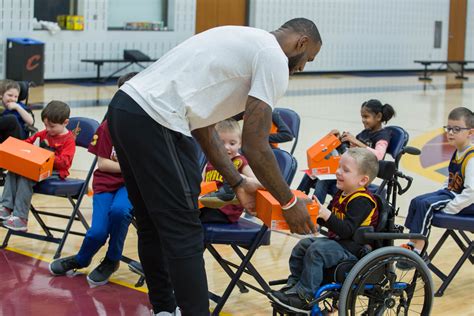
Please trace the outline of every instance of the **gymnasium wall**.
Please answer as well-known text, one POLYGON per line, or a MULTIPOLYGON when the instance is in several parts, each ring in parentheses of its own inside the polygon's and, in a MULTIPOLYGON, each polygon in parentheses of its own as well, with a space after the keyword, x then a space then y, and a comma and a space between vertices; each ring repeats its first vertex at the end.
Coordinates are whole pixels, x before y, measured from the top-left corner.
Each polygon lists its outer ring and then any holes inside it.
MULTIPOLYGON (((195 22, 195 0, 169 0, 169 17, 170 31, 107 31, 107 14, 108 0, 79 0, 79 13, 84 15, 85 31, 61 31, 53 36, 44 30, 33 30, 33 10, 34 0, 0 0, 0 78, 5 77, 6 65, 6 37, 29 37, 45 42, 45 79, 96 77, 96 67, 92 64, 79 61, 87 58, 122 59, 124 49, 137 49, 156 59, 187 38, 194 34, 195 22)), ((108 63, 101 67, 101 73, 106 75, 125 65, 108 63)), ((141 70, 136 65, 135 71, 141 70)), ((126 71, 133 71, 131 67, 126 71)))
MULTIPOLYGON (((469 0, 468 3, 467 15, 466 36, 465 59, 466 60, 474 61, 474 0, 469 0)), ((474 68, 474 64, 470 64, 469 63, 468 68, 472 69, 474 68)))
MULTIPOLYGON (((420 70, 420 66, 413 63, 414 59, 446 59, 449 11, 449 0, 283 0, 250 0, 249 15, 250 25, 272 31, 291 17, 302 16, 315 20, 322 35, 324 44, 317 61, 307 66, 307 71, 403 70, 412 69, 420 70), (441 48, 434 48, 434 21, 442 21, 442 35, 441 48)), ((5 72, 6 37, 29 37, 46 42, 45 59, 45 79, 96 77, 96 68, 93 64, 80 63, 81 58, 122 58, 123 49, 139 49, 153 58, 158 58, 173 47, 194 34, 195 22, 195 0, 170 0, 168 20, 171 31, 156 32, 136 31, 107 31, 107 0, 79 0, 79 12, 85 16, 85 31, 63 31, 53 36, 46 31, 33 31, 33 8, 34 0, 0 0, 0 78, 4 78, 5 72)), ((465 59, 474 60, 474 1, 469 1, 465 59)), ((101 70, 104 75, 109 74, 124 64, 105 64, 101 70)))
POLYGON ((293 17, 303 16, 313 20, 317 25, 323 40, 323 48, 317 58, 317 62, 308 65, 306 70, 311 71, 372 70, 393 70, 420 69, 420 65, 413 64, 414 59, 447 59, 447 36, 449 21, 449 0, 356 0, 251 0, 251 25, 268 30, 272 30, 293 17), (442 44, 440 49, 434 49, 434 29, 435 21, 442 21, 442 44))

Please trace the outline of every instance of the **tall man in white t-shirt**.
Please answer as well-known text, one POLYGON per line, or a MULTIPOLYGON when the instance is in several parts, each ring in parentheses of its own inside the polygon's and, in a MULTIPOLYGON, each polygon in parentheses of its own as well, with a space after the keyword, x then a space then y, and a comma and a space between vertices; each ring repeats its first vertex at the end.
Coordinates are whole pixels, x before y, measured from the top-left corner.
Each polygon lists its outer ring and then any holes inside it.
POLYGON ((209 309, 207 283, 203 258, 204 245, 197 200, 200 191, 201 173, 197 159, 195 138, 209 160, 233 188, 242 205, 250 211, 254 210, 257 185, 239 174, 231 162, 214 128, 214 124, 244 111, 246 116, 242 132, 243 150, 253 171, 259 180, 287 210, 283 213, 292 231, 303 234, 315 232, 303 201, 296 200, 280 173, 268 140, 272 118, 272 109, 288 88, 289 74, 303 70, 306 63, 314 60, 322 45, 320 34, 312 21, 302 18, 289 21, 273 32, 247 27, 227 26, 215 28, 194 36, 180 44, 122 86, 110 103, 108 122, 137 222, 139 254, 144 270, 154 313, 165 312, 159 315, 171 315, 178 304, 183 315, 208 315, 209 309))

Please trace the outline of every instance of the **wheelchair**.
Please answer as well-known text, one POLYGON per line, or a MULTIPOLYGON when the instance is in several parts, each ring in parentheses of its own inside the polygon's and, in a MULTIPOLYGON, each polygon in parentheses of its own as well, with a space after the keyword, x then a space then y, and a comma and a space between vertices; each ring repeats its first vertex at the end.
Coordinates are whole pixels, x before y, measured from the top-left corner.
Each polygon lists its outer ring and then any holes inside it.
MULTIPOLYGON (((428 245, 427 238, 420 234, 411 234, 403 233, 403 227, 395 224, 395 219, 398 213, 396 202, 397 196, 406 192, 410 187, 413 179, 397 170, 398 163, 390 161, 381 161, 379 175, 384 180, 375 194, 379 209, 379 221, 376 228, 370 227, 360 227, 355 233, 353 238, 357 243, 367 246, 365 252, 358 261, 346 261, 324 271, 324 279, 322 285, 314 294, 312 309, 306 313, 296 313, 272 301, 273 315, 286 315, 290 316, 303 315, 328 315, 335 311, 340 315, 429 315, 432 306, 433 294, 433 285, 430 272, 425 262, 414 252, 403 248, 394 246, 394 239, 422 239, 427 241, 421 255, 425 253, 428 245), (409 270, 402 270, 397 267, 398 262, 408 263, 413 268, 409 270), (386 188, 386 195, 383 199, 379 194, 386 188)), ((407 153, 416 155, 420 153, 418 149, 411 147, 405 147, 399 155, 407 153)), ((285 284, 287 280, 270 281, 270 285, 285 284)))

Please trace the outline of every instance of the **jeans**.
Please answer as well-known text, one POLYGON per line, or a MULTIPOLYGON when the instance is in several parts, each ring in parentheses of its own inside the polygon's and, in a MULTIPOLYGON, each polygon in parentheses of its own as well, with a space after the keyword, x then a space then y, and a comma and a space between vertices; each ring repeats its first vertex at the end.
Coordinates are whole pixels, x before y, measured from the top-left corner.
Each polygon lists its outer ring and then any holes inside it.
POLYGON ((93 257, 97 252, 105 243, 110 235, 109 246, 105 257, 114 262, 121 259, 124 244, 128 229, 132 216, 132 207, 128 197, 126 187, 122 187, 114 192, 105 192, 94 194, 93 199, 93 203, 92 224, 90 228, 87 232, 79 252, 76 256, 76 260, 81 266, 85 267, 89 265, 93 257))
POLYGON ((289 261, 290 275, 288 279, 288 284, 293 285, 296 292, 303 297, 310 298, 314 297, 315 291, 320 287, 323 280, 323 274, 325 269, 330 268, 341 262, 349 260, 358 260, 355 256, 334 240, 323 237, 311 237, 302 240, 294 247, 289 261))

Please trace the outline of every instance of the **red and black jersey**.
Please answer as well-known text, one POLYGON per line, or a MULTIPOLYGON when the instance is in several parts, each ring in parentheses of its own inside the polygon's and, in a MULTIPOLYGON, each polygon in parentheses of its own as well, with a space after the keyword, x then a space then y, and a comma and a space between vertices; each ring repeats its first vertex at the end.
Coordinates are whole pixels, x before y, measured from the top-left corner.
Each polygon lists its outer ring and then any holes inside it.
POLYGON ((376 200, 372 193, 365 188, 360 188, 350 195, 344 196, 340 190, 335 195, 329 206, 332 213, 327 222, 320 223, 329 229, 328 237, 339 242, 346 248, 353 253, 357 255, 361 245, 356 244, 352 239, 357 228, 363 226, 372 226, 375 228, 378 222, 378 209, 376 200))

